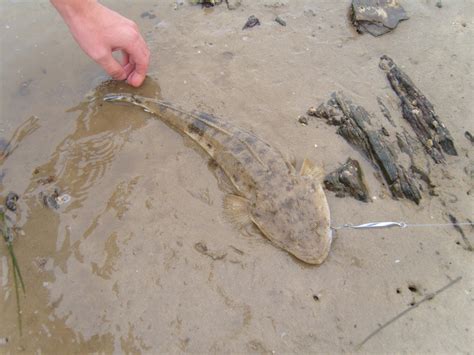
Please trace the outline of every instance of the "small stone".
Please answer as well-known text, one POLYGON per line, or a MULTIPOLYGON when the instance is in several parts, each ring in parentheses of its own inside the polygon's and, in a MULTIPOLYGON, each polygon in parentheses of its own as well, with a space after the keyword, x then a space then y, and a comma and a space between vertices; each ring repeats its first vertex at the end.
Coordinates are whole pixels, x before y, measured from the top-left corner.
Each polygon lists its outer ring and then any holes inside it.
POLYGON ((310 107, 307 112, 308 115, 311 116, 317 117, 317 109, 314 107, 310 107))
POLYGON ((275 21, 281 25, 282 26, 286 26, 286 21, 284 20, 279 16, 278 15, 275 19, 275 21))
POLYGON ((367 187, 362 170, 358 161, 348 158, 346 162, 340 167, 326 176, 324 179, 324 185, 326 189, 335 192, 337 197, 344 197, 348 195, 351 196, 360 201, 367 202, 369 201, 369 196, 367 187))
POLYGON ((261 24, 260 23, 260 22, 258 18, 257 18, 253 15, 251 15, 248 19, 244 26, 243 26, 242 30, 246 30, 245 29, 254 27, 261 24))
POLYGON ((436 2, 436 7, 441 8, 443 7, 442 2, 443 1, 439 0, 436 2))
POLYGON ((308 125, 308 118, 305 116, 299 116, 298 119, 298 121, 300 124, 305 126, 308 125))
POLYGON ((13 212, 15 212, 17 208, 16 204, 19 198, 18 194, 17 194, 14 192, 10 192, 7 196, 6 198, 5 205, 7 209, 13 212))

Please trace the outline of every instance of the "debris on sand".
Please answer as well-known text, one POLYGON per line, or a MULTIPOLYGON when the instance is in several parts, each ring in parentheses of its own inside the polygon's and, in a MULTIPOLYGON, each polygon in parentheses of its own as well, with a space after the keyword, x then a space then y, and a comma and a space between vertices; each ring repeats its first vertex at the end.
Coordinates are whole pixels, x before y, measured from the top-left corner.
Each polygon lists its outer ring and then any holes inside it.
POLYGON ((308 125, 308 118, 306 116, 300 115, 297 120, 301 125, 306 126, 308 125))
POLYGON ((390 112, 386 106, 383 101, 380 97, 377 97, 377 101, 379 105, 379 107, 383 115, 390 123, 393 127, 397 127, 396 126, 395 122, 394 122, 390 112))
POLYGON ((346 162, 340 167, 326 176, 324 180, 325 189, 336 192, 336 197, 344 197, 349 195, 360 201, 367 202, 369 201, 369 193, 364 178, 362 170, 358 161, 350 158, 348 158, 346 162))
POLYGON ((464 134, 467 139, 472 143, 470 144, 474 144, 474 138, 472 134, 468 131, 465 131, 465 134, 464 134))
POLYGON ((218 5, 222 3, 222 0, 191 0, 191 4, 195 5, 200 4, 203 6, 201 7, 212 7, 216 5, 218 5))
POLYGON ((397 132, 396 134, 397 144, 401 152, 406 154, 409 158, 410 162, 410 171, 420 180, 425 182, 428 188, 428 191, 431 196, 437 196, 438 194, 436 190, 435 191, 436 185, 432 181, 430 177, 430 165, 427 157, 424 153, 423 148, 419 142, 413 137, 409 135, 407 131, 403 129, 403 133, 397 132))
POLYGON ((385 71, 392 88, 401 100, 401 105, 403 117, 411 126, 415 132, 419 140, 424 147, 426 151, 436 163, 444 162, 445 158, 443 152, 449 155, 458 156, 453 140, 449 131, 434 111, 433 105, 428 100, 414 84, 408 76, 387 56, 383 55, 380 61, 380 68, 385 71))
POLYGON ((353 24, 359 33, 369 33, 374 36, 380 36, 395 29, 400 21, 406 20, 409 18, 401 5, 395 0, 352 0, 350 11, 350 16, 353 24))
POLYGON ((153 11, 154 10, 149 10, 151 11, 146 11, 141 14, 140 17, 143 18, 153 19, 157 17, 156 16, 153 11))
POLYGON ((325 119, 328 124, 339 126, 337 133, 343 137, 346 141, 361 151, 376 167, 380 168, 381 172, 391 191, 393 196, 397 198, 406 198, 413 201, 418 204, 422 198, 416 182, 413 177, 407 169, 399 163, 395 154, 392 146, 385 137, 384 131, 376 128, 372 123, 370 116, 364 108, 353 103, 341 93, 332 93, 330 100, 326 103, 321 104, 316 110, 315 116, 325 119))
POLYGON ((278 15, 275 19, 276 22, 282 26, 286 26, 286 21, 284 20, 279 16, 278 15))
POLYGON ((16 205, 19 198, 19 195, 14 192, 9 192, 6 198, 5 203, 5 207, 9 210, 13 212, 15 212, 17 208, 17 206, 16 205))
POLYGON ((226 257, 227 253, 223 251, 212 251, 208 249, 207 245, 203 242, 199 242, 194 245, 195 250, 204 255, 209 257, 214 260, 220 260, 226 257))
POLYGON ((472 252, 474 249, 468 238, 466 236, 458 221, 458 220, 453 214, 449 213, 448 212, 448 217, 454 228, 461 236, 461 237, 465 244, 465 249, 472 252))
POLYGON ((42 192, 41 191, 40 196, 45 206, 51 209, 59 209, 61 205, 68 203, 71 199, 70 195, 63 193, 58 189, 60 188, 55 188, 53 192, 53 193, 42 192))
POLYGON ((244 26, 243 26, 242 30, 246 30, 245 29, 254 27, 261 24, 260 23, 260 22, 258 18, 257 18, 253 15, 251 15, 248 19, 244 26))

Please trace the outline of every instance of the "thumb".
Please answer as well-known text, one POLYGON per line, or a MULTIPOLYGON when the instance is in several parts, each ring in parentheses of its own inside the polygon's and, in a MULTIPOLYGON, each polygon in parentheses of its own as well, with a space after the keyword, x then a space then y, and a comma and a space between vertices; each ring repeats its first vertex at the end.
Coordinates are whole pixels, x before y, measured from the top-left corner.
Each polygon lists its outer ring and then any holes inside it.
POLYGON ((127 79, 127 82, 131 85, 135 87, 139 87, 143 82, 145 80, 146 74, 147 73, 148 63, 143 61, 141 58, 135 65, 135 70, 131 73, 127 79))
POLYGON ((128 77, 124 69, 115 59, 110 52, 107 55, 97 60, 98 64, 102 66, 102 67, 113 79, 118 80, 124 80, 128 77))

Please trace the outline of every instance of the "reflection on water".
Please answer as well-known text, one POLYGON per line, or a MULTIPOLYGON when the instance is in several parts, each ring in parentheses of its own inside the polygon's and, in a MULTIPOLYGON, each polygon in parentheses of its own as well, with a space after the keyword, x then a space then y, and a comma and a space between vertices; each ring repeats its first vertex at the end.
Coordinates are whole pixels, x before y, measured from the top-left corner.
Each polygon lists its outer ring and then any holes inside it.
MULTIPOLYGON (((120 173, 128 171, 125 161, 118 156, 126 144, 132 140, 135 132, 146 125, 145 115, 138 111, 112 105, 103 106, 101 98, 106 92, 134 91, 129 86, 115 82, 105 82, 83 102, 67 111, 77 113, 75 130, 63 139, 46 163, 39 166, 32 172, 30 184, 23 194, 17 220, 25 222, 23 226, 26 235, 30 237, 46 237, 40 248, 45 258, 34 261, 34 271, 27 264, 26 280, 28 292, 34 293, 32 302, 25 300, 23 310, 27 332, 32 333, 36 327, 41 327, 39 333, 50 337, 52 329, 62 328, 62 339, 57 339, 62 343, 67 339, 68 327, 75 329, 75 337, 71 338, 71 343, 82 342, 103 342, 110 330, 101 332, 90 324, 106 324, 100 312, 82 312, 86 305, 75 298, 87 301, 88 297, 98 297, 77 284, 85 277, 77 274, 89 270, 98 277, 96 290, 103 289, 102 280, 110 278, 115 258, 119 255, 116 239, 124 237, 113 226, 120 220, 127 209, 128 199, 139 178, 135 176, 129 180, 120 173), (41 195, 51 193, 55 188, 71 196, 72 201, 56 210, 47 209, 42 202, 41 195), (38 271, 48 273, 51 280, 40 285, 31 275, 38 271), (49 297, 41 297, 41 288, 49 291, 49 297), (92 244, 84 243, 85 239, 92 236, 92 244), (31 321, 32 313, 37 321, 31 321), (76 323, 85 325, 82 329, 76 323), (74 289, 73 294, 66 291, 74 289)), ((38 118, 32 117, 15 130, 11 139, 2 145, 1 165, 10 157, 20 142, 39 127, 38 118)), ((143 87, 135 92, 159 98, 159 87, 149 78, 143 87)), ((8 266, 2 256, 2 284, 5 291, 11 287, 8 283, 8 266)), ((5 294, 5 306, 11 308, 12 297, 9 291, 5 294)), ((23 339, 19 344, 26 349, 36 341, 23 339)), ((15 332, 10 337, 10 342, 15 343, 15 332)), ((9 322, 12 332, 15 322, 9 322)), ((53 341, 43 350, 55 345, 53 341)), ((41 241, 32 241, 30 247, 41 241)), ((0 193, 5 186, 0 185, 0 193)), ((99 309, 106 308, 104 303, 99 309)))
POLYGON ((39 127, 39 120, 37 116, 32 116, 23 123, 18 127, 17 127, 9 140, 4 139, 0 137, 0 193, 2 193, 4 188, 2 181, 5 173, 2 168, 4 162, 17 148, 22 141, 27 137, 36 131, 39 127))

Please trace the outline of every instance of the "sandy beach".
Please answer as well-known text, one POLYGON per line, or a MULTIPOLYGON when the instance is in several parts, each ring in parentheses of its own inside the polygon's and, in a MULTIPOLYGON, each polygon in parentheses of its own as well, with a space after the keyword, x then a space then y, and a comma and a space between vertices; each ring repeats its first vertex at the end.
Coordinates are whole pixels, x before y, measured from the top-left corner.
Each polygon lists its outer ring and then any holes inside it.
POLYGON ((410 17, 392 32, 380 37, 356 33, 348 18, 349 1, 309 0, 243 0, 240 7, 230 11, 225 4, 206 9, 172 1, 102 1, 137 23, 152 52, 149 76, 142 88, 134 89, 123 83, 107 83, 108 76, 81 51, 48 1, 1 1, 0 138, 7 142, 14 135, 16 146, 0 164, 0 198, 13 191, 20 195, 17 212, 10 214, 19 230, 14 246, 26 286, 26 295, 21 297, 22 337, 19 333, 12 270, 6 247, 0 247, 0 353, 231 353, 472 353, 474 341, 472 226, 461 226, 464 236, 450 224, 449 214, 464 224, 473 220, 473 145, 464 132, 474 133, 473 56, 474 3, 470 0, 443 1, 440 8, 435 0, 400 1, 410 17), (350 158, 360 161, 372 199, 366 203, 326 191, 333 226, 381 221, 400 221, 431 226, 336 231, 329 258, 320 266, 307 265, 278 248, 255 230, 239 230, 226 219, 222 208, 225 195, 205 155, 163 123, 137 108, 103 103, 98 97, 111 89, 165 100, 189 110, 208 112, 252 132, 298 161, 308 157, 328 174, 350 158), (434 197, 423 188, 420 204, 393 198, 372 164, 321 119, 312 118, 303 126, 297 118, 328 100, 332 92, 341 91, 385 125, 376 97, 383 99, 396 125, 411 130, 402 117, 400 102, 379 65, 380 56, 389 55, 424 94, 451 133, 458 153, 441 164, 429 163, 430 177, 437 189, 434 197), (57 210, 45 207, 42 197, 57 188, 72 198, 57 210), (258 17, 262 25, 241 30, 250 14, 258 17), (275 22, 276 15, 286 20, 286 27, 275 22))

